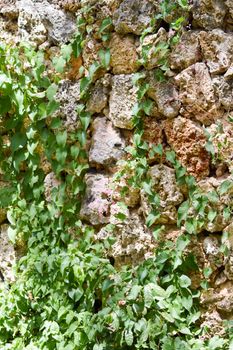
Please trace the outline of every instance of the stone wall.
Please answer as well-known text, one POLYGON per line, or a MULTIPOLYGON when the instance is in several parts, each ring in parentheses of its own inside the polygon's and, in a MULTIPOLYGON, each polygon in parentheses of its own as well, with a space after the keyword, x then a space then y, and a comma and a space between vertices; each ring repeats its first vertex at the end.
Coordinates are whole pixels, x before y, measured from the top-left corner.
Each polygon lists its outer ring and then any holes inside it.
MULTIPOLYGON (((232 212, 226 215, 226 208, 233 208, 233 187, 223 194, 220 185, 226 180, 232 181, 233 159, 233 125, 229 118, 233 109, 233 1, 200 0, 190 1, 189 21, 178 42, 169 53, 169 68, 166 81, 158 82, 154 77, 154 69, 158 67, 158 56, 153 49, 173 34, 164 21, 156 34, 148 34, 143 41, 153 46, 148 52, 148 62, 143 66, 139 59, 142 49, 139 38, 144 29, 149 26, 152 16, 158 9, 155 1, 147 0, 49 0, 30 0, 8 1, 0 1, 0 35, 2 40, 9 40, 16 43, 23 39, 47 50, 49 57, 56 55, 58 45, 68 42, 75 31, 75 15, 86 5, 91 6, 91 13, 85 14, 93 27, 92 36, 87 37, 81 57, 74 61, 70 75, 60 82, 57 99, 61 104, 60 113, 68 132, 76 129, 78 123, 75 109, 80 99, 79 68, 82 63, 85 69, 98 57, 97 51, 103 47, 109 47, 111 55, 110 69, 100 73, 91 89, 91 95, 87 108, 93 115, 88 141, 90 168, 86 175, 86 192, 81 209, 81 218, 95 227, 97 239, 103 240, 109 235, 108 224, 114 224, 116 241, 109 253, 117 267, 125 263, 134 264, 149 257, 156 245, 151 231, 145 224, 145 219, 151 209, 143 189, 131 188, 124 199, 126 206, 123 210, 119 205, 121 189, 129 186, 126 174, 114 183, 114 176, 121 168, 128 156, 125 148, 133 143, 133 123, 132 110, 137 100, 135 87, 132 82, 133 74, 143 70, 150 85, 147 95, 155 102, 150 114, 144 121, 144 137, 151 147, 162 143, 164 150, 174 150, 181 164, 189 174, 194 176, 201 191, 208 196, 211 192, 215 196, 206 209, 209 214, 197 233, 190 248, 197 260, 201 272, 191 276, 194 288, 198 288, 203 277, 201 271, 205 267, 211 267, 210 288, 202 293, 203 323, 210 326, 214 332, 221 332, 223 319, 231 319, 233 315, 233 230, 232 212), (105 17, 112 17, 111 38, 103 44, 97 32, 100 25, 105 17), (229 237, 226 242, 231 254, 225 258, 221 249, 222 232, 227 232, 229 237), (215 157, 211 156, 206 146, 209 139, 215 152, 215 157), (123 211, 126 219, 118 220, 116 214, 123 211)), ((187 198, 187 190, 176 183, 175 171, 168 160, 150 159, 150 173, 153 183, 153 189, 159 194, 161 214, 156 223, 164 225, 164 239, 175 240, 185 229, 177 227, 177 209, 187 198)), ((6 233, 6 212, 0 210, 0 245, 1 249, 0 270, 5 279, 14 280, 10 268, 15 259, 13 248, 8 241, 6 233)), ((45 180, 47 201, 49 200, 51 189, 59 183, 48 165, 45 180)), ((166 22, 172 22, 172 15, 166 22)))

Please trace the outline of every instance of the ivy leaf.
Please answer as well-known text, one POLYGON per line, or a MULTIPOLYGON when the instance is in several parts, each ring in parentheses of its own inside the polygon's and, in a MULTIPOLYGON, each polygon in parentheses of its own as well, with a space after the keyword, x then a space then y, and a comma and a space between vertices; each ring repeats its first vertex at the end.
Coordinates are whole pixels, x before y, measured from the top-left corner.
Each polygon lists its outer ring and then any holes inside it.
POLYGON ((181 288, 186 288, 190 286, 191 285, 191 281, 189 277, 185 275, 181 275, 179 279, 179 281, 181 288))
POLYGON ((178 214, 177 223, 178 227, 180 227, 182 222, 185 221, 186 221, 188 214, 189 206, 189 202, 188 200, 184 202, 179 206, 178 210, 178 214))
POLYGON ((57 85, 53 83, 53 84, 50 85, 46 91, 46 95, 49 101, 52 101, 53 100, 56 93, 58 89, 58 86, 57 85))
POLYGON ((159 220, 160 214, 157 212, 153 212, 149 214, 146 219, 146 223, 147 227, 151 227, 156 221, 158 218, 159 220))
POLYGON ((20 132, 16 133, 13 137, 12 135, 11 142, 11 146, 12 152, 14 152, 18 150, 23 148, 26 144, 27 143, 27 139, 26 135, 20 132))
POLYGON ((16 239, 17 231, 11 227, 9 227, 8 230, 8 236, 10 240, 14 245, 16 241, 16 239))
POLYGON ((0 114, 3 115, 7 113, 9 110, 10 112, 11 106, 11 100, 9 96, 0 96, 0 114))
POLYGON ((63 131, 65 132, 61 132, 56 135, 56 139, 58 146, 59 146, 63 148, 65 147, 67 139, 67 131, 63 131))
POLYGON ((221 347, 225 344, 225 340, 221 338, 217 337, 219 336, 215 336, 209 340, 208 346, 208 350, 215 350, 219 349, 219 350, 223 348, 221 347))
POLYGON ((110 54, 110 49, 105 49, 107 50, 101 50, 99 51, 99 55, 102 66, 106 69, 109 67, 111 55, 110 54))
POLYGON ((53 60, 53 64, 55 69, 58 73, 63 73, 65 65, 66 65, 66 60, 61 56, 57 58, 56 56, 53 60))
POLYGON ((219 188, 219 192, 221 196, 222 195, 228 192, 233 186, 233 181, 231 180, 226 180, 222 182, 219 188))
POLYGON ((134 339, 134 338, 132 330, 126 330, 125 333, 125 341, 128 346, 132 346, 134 339))

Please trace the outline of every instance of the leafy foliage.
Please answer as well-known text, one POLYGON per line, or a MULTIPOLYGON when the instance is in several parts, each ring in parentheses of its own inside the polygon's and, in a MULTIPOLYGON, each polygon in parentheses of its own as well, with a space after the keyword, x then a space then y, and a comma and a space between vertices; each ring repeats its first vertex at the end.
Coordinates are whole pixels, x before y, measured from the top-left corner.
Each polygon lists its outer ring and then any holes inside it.
MULTIPOLYGON (((77 108, 78 128, 74 133, 67 133, 62 118, 53 114, 60 108, 55 98, 59 81, 72 55, 79 57, 83 46, 87 30, 86 21, 81 16, 78 20, 78 29, 73 41, 61 47, 61 55, 54 60, 55 73, 52 77, 47 75, 43 52, 35 51, 24 43, 18 48, 1 44, 0 49, 0 123, 3 127, 3 133, 9 137, 9 145, 1 147, 0 167, 9 186, 0 191, 1 207, 8 207, 8 219, 10 223, 9 236, 14 243, 24 248, 24 254, 17 266, 17 281, 11 285, 2 285, 0 289, 0 341, 1 349, 55 350, 154 349, 168 350, 227 349, 233 344, 216 336, 208 341, 201 340, 203 331, 198 325, 200 314, 198 304, 199 291, 194 291, 187 273, 198 268, 191 256, 182 254, 190 241, 191 234, 195 233, 205 217, 212 221, 215 214, 207 211, 207 202, 216 200, 217 193, 207 198, 197 190, 194 178, 186 175, 186 171, 177 160, 174 151, 164 153, 162 145, 158 145, 149 150, 149 145, 143 140, 143 118, 150 113, 153 103, 146 95, 149 87, 142 72, 134 75, 134 83, 138 88, 138 100, 133 110, 135 130, 132 146, 127 149, 130 156, 123 171, 130 171, 129 186, 144 190, 153 209, 145 221, 157 240, 156 253, 137 267, 126 266, 118 270, 114 268, 107 257, 107 252, 113 241, 112 236, 103 243, 95 242, 94 230, 79 220, 79 209, 85 185, 84 174, 88 167, 86 146, 88 128, 92 117, 86 108, 90 89, 100 71, 109 70, 110 54, 108 49, 99 52, 100 62, 94 62, 80 81, 81 101, 77 108), (185 225, 186 232, 174 242, 165 242, 159 238, 164 228, 155 224, 160 215, 160 197, 153 189, 153 183, 149 175, 148 153, 151 158, 157 155, 160 161, 164 155, 176 170, 177 183, 186 185, 189 191, 188 199, 178 208, 178 226, 185 225), (42 159, 46 161, 61 182, 58 187, 52 189, 50 199, 46 201, 44 190, 44 175, 42 159), (188 212, 191 205, 195 208, 195 217, 188 212)), ((157 30, 157 22, 179 6, 186 11, 188 2, 183 0, 172 4, 168 1, 161 2, 161 16, 152 20, 151 26, 142 34, 142 41, 146 34, 157 30)), ((157 72, 159 79, 165 79, 167 57, 172 41, 157 48, 158 52, 162 52, 162 62, 157 72)), ((104 42, 109 40, 112 22, 109 17, 102 21, 98 32, 104 42)), ((170 25, 178 34, 184 20, 181 16, 170 25)), ((221 185, 220 195, 224 194, 232 185, 226 181, 221 185)), ((124 221, 125 217, 121 212, 118 218, 124 221)), ((145 64, 146 48, 142 57, 145 64)), ((210 271, 204 271, 207 279, 210 271)), ((118 173, 116 179, 124 174, 118 173)), ((114 226, 109 229, 114 233, 114 226)))

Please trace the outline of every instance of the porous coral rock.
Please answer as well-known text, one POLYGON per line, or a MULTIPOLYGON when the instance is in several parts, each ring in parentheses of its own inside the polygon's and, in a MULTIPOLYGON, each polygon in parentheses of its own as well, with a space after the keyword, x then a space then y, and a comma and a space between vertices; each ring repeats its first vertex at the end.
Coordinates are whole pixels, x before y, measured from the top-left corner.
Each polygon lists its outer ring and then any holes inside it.
POLYGON ((168 34, 164 28, 160 28, 156 34, 150 34, 145 37, 143 41, 138 50, 141 57, 143 57, 144 61, 144 67, 149 70, 150 70, 163 64, 162 62, 163 58, 165 58, 168 53, 168 43, 167 45, 168 38, 168 34))
POLYGON ((45 190, 44 194, 47 201, 47 202, 51 202, 52 196, 51 198, 53 189, 58 188, 61 183, 61 181, 56 177, 55 173, 51 172, 45 176, 44 182, 44 186, 45 190))
POLYGON ((168 143, 176 153, 176 155, 181 164, 187 169, 188 173, 194 176, 198 179, 205 178, 209 173, 209 166, 210 158, 208 153, 205 148, 206 141, 206 137, 202 128, 198 124, 194 122, 179 116, 173 120, 167 120, 163 122, 164 130, 168 143))
POLYGON ((180 104, 178 92, 175 85, 171 81, 159 82, 155 78, 153 73, 149 73, 148 77, 149 87, 148 92, 148 96, 153 99, 156 103, 156 104, 158 111, 161 115, 161 116, 169 118, 173 118, 177 116, 179 112, 181 104, 180 104))
POLYGON ((93 225, 97 225, 109 223, 110 217, 110 206, 112 202, 112 190, 110 186, 110 180, 109 176, 101 174, 92 174, 90 173, 85 175, 86 190, 85 195, 83 199, 81 208, 80 213, 80 217, 85 220, 89 222, 93 225))
MULTIPOLYGON (((180 189, 176 183, 175 173, 174 169, 172 169, 166 166, 161 164, 162 165, 155 165, 150 168, 148 172, 148 176, 152 181, 152 192, 155 192, 159 197, 159 205, 157 209, 160 213, 160 217, 155 221, 156 224, 160 223, 165 224, 172 224, 176 222, 177 218, 177 207, 183 200, 183 196, 180 189)), ((141 204, 144 215, 146 217, 151 213, 152 209, 147 196, 143 188, 141 191, 141 204)))
POLYGON ((199 32, 199 37, 201 50, 203 57, 209 69, 210 74, 221 74, 226 72, 233 60, 233 48, 232 35, 229 33, 225 33, 223 30, 217 29, 208 32, 204 31, 199 32))
POLYGON ((207 215, 209 211, 214 211, 215 215, 213 219, 209 220, 207 216, 202 228, 209 232, 220 232, 224 230, 228 226, 232 220, 230 216, 224 214, 224 210, 229 207, 232 208, 233 202, 233 186, 225 193, 221 194, 220 188, 224 181, 232 181, 232 175, 227 177, 219 178, 217 179, 213 177, 208 178, 204 180, 199 181, 197 184, 202 193, 209 198, 206 208, 207 215), (210 195, 213 194, 214 196, 210 195))
POLYGON ((120 74, 122 75, 117 75, 113 76, 112 81, 112 90, 110 94, 109 105, 109 117, 112 121, 115 127, 132 130, 133 128, 133 122, 132 109, 137 101, 136 91, 138 90, 134 87, 132 82, 133 74, 126 75, 120 74))
POLYGON ((225 5, 223 0, 194 0, 193 3, 191 10, 193 15, 193 19, 192 23, 194 27, 200 28, 204 28, 207 30, 211 30, 215 28, 222 28, 224 24, 224 20, 226 13, 227 9, 225 5))
POLYGON ((233 169, 233 133, 232 122, 229 121, 228 116, 229 118, 229 113, 225 113, 227 114, 222 118, 220 123, 216 124, 212 124, 211 126, 207 128, 207 132, 209 133, 212 144, 214 148, 216 161, 223 165, 226 165, 228 169, 225 169, 232 173, 233 169))
POLYGON ((201 52, 199 40, 198 31, 186 31, 188 32, 183 32, 180 38, 180 39, 176 45, 172 47, 171 52, 169 56, 169 60, 171 69, 179 70, 180 71, 184 69, 197 62, 201 61, 201 52))
POLYGON ((230 79, 228 74, 228 76, 218 76, 213 78, 213 88, 214 86, 216 96, 218 96, 219 100, 219 101, 224 109, 227 111, 233 110, 233 78, 230 79))
POLYGON ((108 120, 104 117, 98 117, 93 121, 92 126, 93 133, 92 136, 91 147, 89 153, 89 161, 91 165, 96 165, 111 166, 116 164, 116 162, 124 156, 125 141, 121 135, 119 130, 113 127, 112 122, 108 120))
POLYGON ((223 112, 220 108, 220 105, 215 95, 211 78, 209 73, 208 68, 205 63, 197 63, 184 70, 175 77, 175 81, 179 89, 179 98, 182 104, 180 112, 184 117, 191 119, 195 119, 206 125, 209 125, 222 116, 223 112))
POLYGON ((153 1, 149 0, 123 0, 118 8, 114 11, 113 16, 113 23, 115 27, 116 32, 123 34, 132 33, 138 35, 140 35, 145 28, 149 25, 153 15, 154 17, 156 7, 153 1))
POLYGON ((121 222, 118 221, 115 226, 111 231, 104 227, 97 233, 96 238, 100 240, 104 240, 108 237, 114 237, 116 241, 111 248, 108 254, 114 258, 114 267, 120 267, 125 264, 135 265, 139 263, 149 256, 153 251, 155 244, 153 237, 151 233, 147 228, 142 219, 136 210, 133 211, 127 215, 126 219, 121 222))
POLYGON ((15 278, 13 270, 13 265, 15 264, 16 260, 16 256, 13 244, 10 241, 8 237, 8 225, 2 225, 0 228, 0 271, 7 282, 14 282, 15 278))
POLYGON ((139 59, 136 49, 136 43, 134 37, 130 35, 122 36, 116 33, 113 33, 110 40, 109 46, 110 48, 111 60, 110 64, 113 70, 113 74, 129 74, 137 71, 139 67, 138 59, 139 59))
POLYGON ((31 41, 40 44, 46 40, 48 31, 48 39, 55 44, 68 42, 67 41, 71 38, 74 33, 76 28, 75 23, 72 17, 71 17, 63 11, 59 9, 45 0, 41 0, 34 2, 30 0, 18 0, 17 4, 19 9, 19 15, 18 22, 19 30, 21 34, 23 39, 31 41))
POLYGON ((64 121, 63 120, 63 125, 69 133, 70 132, 75 131, 78 127, 78 123, 77 119, 78 119, 76 110, 79 102, 80 100, 80 81, 74 82, 70 82, 72 81, 65 79, 67 80, 61 80, 59 83, 58 90, 55 96, 56 101, 60 104, 59 108, 54 116, 57 115, 61 116, 64 121))
POLYGON ((111 75, 109 74, 105 74, 105 76, 97 80, 95 84, 90 90, 90 97, 87 102, 87 109, 90 113, 94 114, 95 113, 99 113, 107 106, 109 94, 110 92, 111 79, 111 75))

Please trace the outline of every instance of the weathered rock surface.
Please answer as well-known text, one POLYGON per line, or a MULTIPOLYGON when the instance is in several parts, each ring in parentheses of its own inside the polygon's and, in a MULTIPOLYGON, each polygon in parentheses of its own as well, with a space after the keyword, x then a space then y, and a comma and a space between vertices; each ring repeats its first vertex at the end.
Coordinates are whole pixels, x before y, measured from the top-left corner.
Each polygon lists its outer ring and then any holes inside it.
POLYGON ((179 89, 179 97, 181 101, 182 105, 180 112, 183 116, 191 119, 195 119, 206 125, 209 125, 222 115, 222 111, 220 109, 219 103, 214 93, 212 82, 207 66, 203 63, 197 63, 184 70, 174 78, 179 89))
POLYGON ((112 202, 112 190, 110 187, 110 181, 108 175, 98 174, 86 174, 85 178, 86 188, 86 192, 82 204, 80 213, 80 217, 85 220, 89 222, 93 225, 97 225, 109 223, 110 217, 110 206, 112 202))
POLYGON ((116 9, 113 15, 113 23, 115 27, 116 32, 123 34, 132 33, 138 35, 140 35, 145 28, 149 25, 151 20, 154 15, 155 11, 155 6, 152 1, 148 0, 123 0, 118 9, 116 9))
POLYGON ((51 4, 45 0, 34 2, 30 0, 18 0, 17 4, 19 9, 18 27, 22 37, 24 40, 28 40, 39 44, 43 43, 47 37, 47 31, 48 33, 48 39, 52 42, 56 44, 60 43, 64 43, 68 41, 74 33, 76 28, 74 20, 70 17, 64 12, 51 4))
POLYGON ((78 122, 77 119, 78 119, 76 110, 80 99, 80 81, 72 83, 70 80, 61 80, 58 87, 58 90, 55 97, 56 101, 60 103, 60 106, 58 111, 56 111, 56 115, 57 115, 61 116, 64 121, 63 124, 65 128, 66 128, 68 132, 76 130, 78 126, 78 122))
POLYGON ((165 134, 167 138, 167 142, 176 153, 178 159, 182 165, 187 169, 188 173, 194 176, 198 179, 205 178, 209 173, 209 169, 210 157, 208 153, 205 148, 206 138, 203 129, 196 123, 184 118, 179 116, 173 120, 167 120, 163 122, 165 134))
POLYGON ((4 280, 8 282, 12 282, 16 279, 15 278, 13 270, 13 265, 15 264, 16 260, 16 256, 13 244, 9 241, 8 234, 7 229, 8 231, 8 225, 2 225, 0 228, 0 271, 3 276, 4 280))
POLYGON ((97 80, 95 84, 90 90, 90 97, 87 103, 87 109, 90 113, 94 114, 95 113, 100 113, 107 106, 111 83, 111 78, 110 74, 106 74, 105 76, 97 80))
POLYGON ((141 261, 150 256, 149 255, 155 246, 151 232, 147 228, 144 223, 143 219, 139 215, 136 210, 130 213, 125 220, 116 224, 115 228, 112 232, 107 231, 104 226, 96 236, 97 239, 102 240, 106 239, 108 237, 114 237, 116 241, 111 248, 109 255, 114 258, 114 267, 120 267, 125 264, 136 265, 141 261))
POLYGON ((201 61, 202 56, 201 55, 201 50, 199 40, 199 32, 197 31, 187 31, 182 34, 180 39, 177 44, 173 47, 171 52, 169 58, 171 69, 179 70, 180 71, 188 67, 197 62, 201 61))
POLYGON ((98 117, 93 121, 92 126, 92 130, 93 130, 91 146, 89 153, 89 161, 91 165, 113 166, 120 159, 124 156, 125 141, 121 135, 119 130, 113 127, 112 122, 108 120, 104 117, 98 117))
POLYGON ((52 193, 53 189, 58 188, 61 183, 62 182, 58 179, 56 177, 55 173, 51 172, 45 176, 44 182, 45 192, 44 192, 47 202, 50 202, 52 198, 52 193))
MULTIPOLYGON (((151 177, 153 186, 152 189, 159 197, 159 201, 158 210, 160 213, 160 217, 156 220, 155 224, 161 223, 164 224, 172 224, 176 222, 177 218, 177 211, 176 207, 182 202, 183 196, 176 182, 175 173, 174 169, 172 169, 164 165, 155 165, 150 168, 148 175, 150 179, 151 177)), ((141 193, 141 200, 142 210, 146 218, 150 214, 152 210, 151 204, 149 204, 147 196, 144 190, 142 188, 141 193)))
POLYGON ((111 62, 110 64, 113 70, 113 74, 128 74, 133 73, 137 71, 139 67, 138 59, 139 59, 136 49, 136 43, 134 37, 130 35, 124 36, 114 33, 111 37, 110 43, 109 43, 111 58, 111 62))
POLYGON ((196 0, 194 1, 193 2, 192 10, 193 16, 193 21, 192 23, 194 27, 201 28, 205 28, 206 30, 210 30, 216 28, 222 28, 224 24, 224 18, 226 14, 227 9, 225 5, 223 0, 196 0))
POLYGON ((225 116, 221 121, 221 125, 213 124, 207 128, 207 130, 210 135, 211 140, 214 148, 215 153, 216 161, 220 163, 220 165, 226 165, 227 169, 231 172, 233 171, 233 135, 232 124, 233 123, 228 120, 229 115, 227 112, 225 116))
POLYGON ((109 117, 112 121, 115 127, 132 130, 133 128, 133 123, 132 110, 137 101, 136 91, 138 90, 133 85, 132 80, 133 76, 132 74, 126 75, 120 74, 122 75, 117 75, 113 76, 112 81, 112 90, 110 94, 109 105, 109 117))
POLYGON ((223 31, 219 29, 216 29, 210 32, 202 31, 199 33, 199 37, 202 55, 209 69, 210 74, 221 74, 226 72, 232 62, 233 58, 233 48, 232 35, 223 31))
POLYGON ((150 75, 148 80, 149 84, 148 96, 153 99, 156 103, 156 104, 158 111, 163 117, 172 118, 176 117, 178 115, 181 105, 179 98, 178 92, 175 85, 170 81, 162 82, 157 82, 155 77, 154 77, 153 73, 148 74, 150 75))
POLYGON ((168 51, 168 43, 167 45, 168 38, 168 34, 164 28, 160 28, 156 34, 151 34, 146 36, 143 41, 138 50, 140 54, 140 55, 143 59, 144 63, 143 63, 145 68, 150 70, 156 67, 158 67, 164 63, 162 60, 167 55, 168 51))
POLYGON ((231 220, 231 215, 226 215, 226 209, 232 207, 233 203, 233 186, 225 193, 221 193, 222 184, 226 181, 232 181, 232 176, 228 176, 227 178, 221 178, 217 179, 213 177, 207 178, 209 179, 202 180, 198 182, 198 186, 201 190, 203 194, 209 198, 205 211, 206 215, 205 221, 202 228, 209 232, 220 232, 224 230, 230 223, 232 219, 231 220), (211 211, 212 215, 211 219, 207 217, 211 211))
POLYGON ((225 76, 218 76, 213 79, 213 85, 215 92, 216 96, 218 96, 219 100, 219 101, 224 109, 227 111, 233 110, 233 79, 229 79, 229 75, 225 76))

